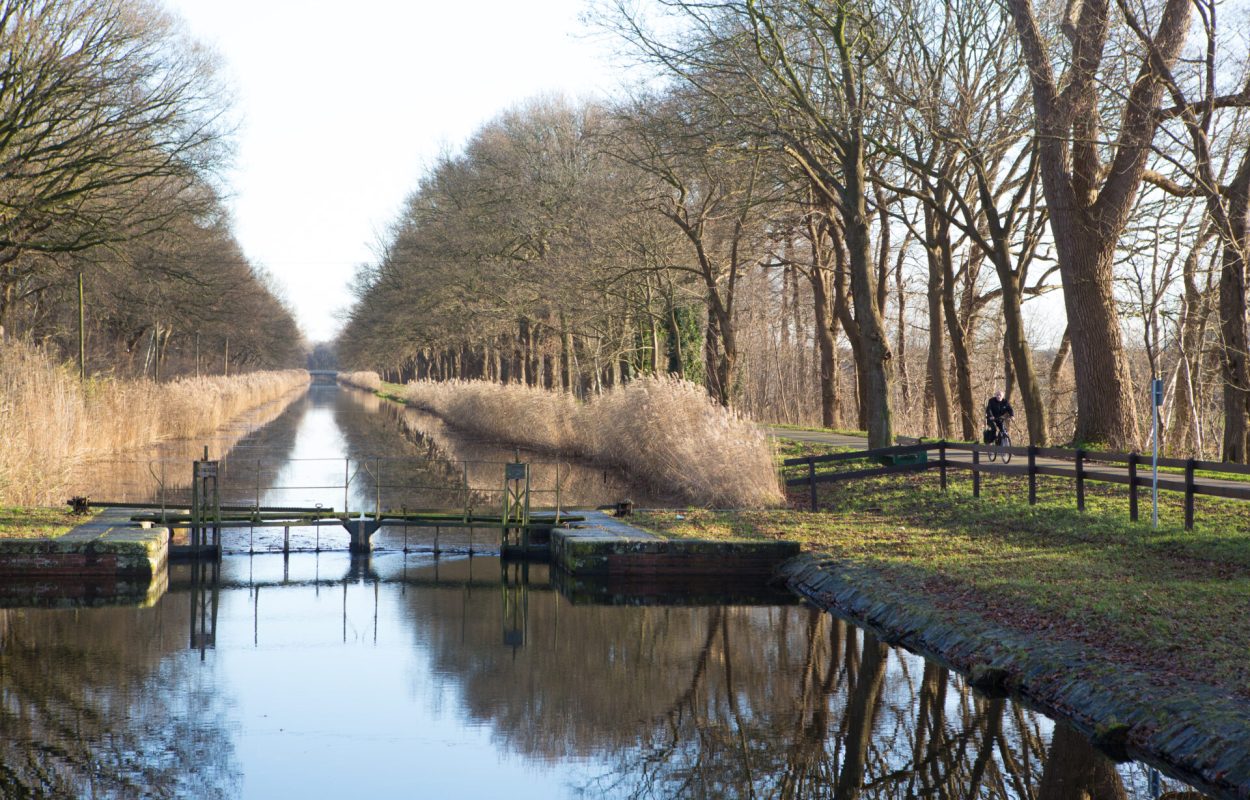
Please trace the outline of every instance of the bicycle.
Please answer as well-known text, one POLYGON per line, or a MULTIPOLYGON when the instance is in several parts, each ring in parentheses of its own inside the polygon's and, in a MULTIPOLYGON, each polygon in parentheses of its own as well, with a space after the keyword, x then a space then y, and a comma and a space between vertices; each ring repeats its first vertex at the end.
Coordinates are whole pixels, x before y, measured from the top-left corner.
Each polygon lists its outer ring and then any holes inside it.
POLYGON ((1002 418, 997 426, 997 434, 993 443, 994 447, 1000 449, 990 449, 988 452, 988 458, 991 463, 1000 455, 1003 464, 1008 464, 1011 459, 1011 453, 1009 449, 1011 446, 1011 439, 1008 430, 1009 424, 1012 418, 1008 416, 1002 418))

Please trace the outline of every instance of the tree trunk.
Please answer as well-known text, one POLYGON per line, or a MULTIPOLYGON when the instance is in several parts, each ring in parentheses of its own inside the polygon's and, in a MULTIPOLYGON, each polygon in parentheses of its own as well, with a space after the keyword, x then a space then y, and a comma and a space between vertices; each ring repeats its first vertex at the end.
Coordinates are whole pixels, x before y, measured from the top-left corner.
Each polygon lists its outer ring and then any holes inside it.
POLYGON ((960 405, 960 417, 963 440, 979 441, 978 407, 973 397, 970 360, 965 333, 955 302, 955 279, 948 227, 943 223, 944 232, 939 241, 939 255, 944 273, 942 293, 947 330, 950 337, 956 382, 960 405))
POLYGON ((903 257, 907 247, 901 247, 895 267, 897 306, 896 354, 898 381, 901 392, 901 411, 905 419, 911 404, 911 394, 906 355, 906 299, 904 290, 903 271, 903 257))
POLYGON ((1250 463, 1250 343, 1247 336, 1246 305, 1246 255, 1250 246, 1250 221, 1246 218, 1250 210, 1250 152, 1247 152, 1229 189, 1227 230, 1221 232, 1222 243, 1219 310, 1222 339, 1222 361, 1225 428, 1223 440, 1223 461, 1250 463))
POLYGON ((1073 440, 1078 445, 1100 444, 1119 449, 1136 449, 1140 443, 1133 384, 1121 337, 1119 318, 1114 299, 1112 277, 1116 241, 1104 242, 1090 234, 1080 231, 1073 222, 1057 220, 1052 208, 1051 222, 1059 257, 1075 378, 1077 417, 1073 440))
POLYGON ((890 393, 893 376, 893 360, 876 295, 872 272, 874 264, 867 217, 866 186, 862 141, 857 134, 851 137, 850 155, 845 166, 845 184, 842 198, 843 208, 849 212, 843 220, 850 273, 851 296, 861 340, 861 360, 857 365, 864 391, 862 396, 869 448, 888 447, 894 445, 892 407, 890 393))
POLYGON ((831 307, 830 289, 827 283, 825 270, 814 263, 810 273, 810 281, 813 293, 813 304, 815 323, 815 335, 819 353, 821 412, 822 426, 826 428, 835 428, 839 426, 837 407, 836 359, 835 355, 837 318, 831 307))
POLYGON ((1020 389, 1021 399, 1026 416, 1029 444, 1043 446, 1048 445, 1048 430, 1049 426, 1030 346, 1026 337, 1021 305, 1022 301, 1016 273, 1007 265, 999 265, 1000 258, 995 258, 1002 287, 1002 311, 1005 324, 1005 350, 1010 356, 1010 364, 1014 369, 1014 377, 1020 389))
MULTIPOLYGON (((954 429, 951 411, 949 389, 946 377, 946 361, 943 330, 944 272, 940 253, 932 245, 926 245, 928 269, 927 301, 928 305, 929 345, 926 374, 926 401, 931 400, 938 436, 944 439, 953 437, 954 429)), ((926 227, 932 227, 932 220, 937 215, 925 207, 926 227)), ((925 421, 926 431, 930 419, 926 410, 925 421)))
POLYGON ((1173 457, 1188 456, 1202 458, 1202 441, 1200 419, 1198 413, 1197 387, 1200 379, 1202 334, 1210 306, 1205 302, 1196 282, 1196 276, 1200 250, 1209 237, 1201 234, 1183 265, 1183 301, 1179 324, 1179 355, 1174 372, 1170 419, 1164 438, 1166 452, 1173 457))

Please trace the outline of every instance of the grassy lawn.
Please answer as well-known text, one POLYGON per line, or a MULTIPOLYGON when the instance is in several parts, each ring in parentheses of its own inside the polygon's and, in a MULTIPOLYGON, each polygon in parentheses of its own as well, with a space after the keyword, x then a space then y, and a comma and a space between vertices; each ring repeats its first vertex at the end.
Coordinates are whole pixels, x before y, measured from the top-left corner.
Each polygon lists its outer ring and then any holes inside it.
POLYGON ((0 506, 0 538, 11 539, 53 538, 64 534, 91 517, 73 515, 67 510, 56 508, 24 508, 0 506))
MULTIPOLYGON (((799 539, 807 550, 873 569, 891 591, 923 596, 939 609, 978 615, 1005 626, 1094 645, 1119 664, 1148 670, 1160 681, 1178 678, 1222 686, 1250 695, 1250 503, 1198 497, 1194 531, 1184 531, 1181 494, 1160 493, 1160 529, 1150 529, 1149 491, 1141 492, 1142 523, 1129 523, 1127 487, 1087 482, 1087 512, 1076 512, 1072 479, 1039 477, 1039 505, 1028 506, 1026 478, 983 475, 981 499, 972 498, 970 474, 952 469, 949 492, 940 492, 936 472, 900 475, 821 486, 819 513, 785 510, 735 513, 698 510, 643 515, 638 522, 658 532, 675 536, 799 539)), ((798 508, 806 505, 806 487, 797 487, 790 500, 798 508)))

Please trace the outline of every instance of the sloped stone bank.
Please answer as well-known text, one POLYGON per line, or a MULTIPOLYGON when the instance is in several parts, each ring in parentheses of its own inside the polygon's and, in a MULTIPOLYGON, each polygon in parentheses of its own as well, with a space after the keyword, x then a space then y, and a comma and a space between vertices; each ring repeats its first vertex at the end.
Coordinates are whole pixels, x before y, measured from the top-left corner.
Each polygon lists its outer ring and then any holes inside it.
MULTIPOLYGON (((1250 799, 1250 704, 1243 698, 1191 683, 1163 685, 1146 673, 1128 671, 1082 646, 1036 637, 1001 627, 975 615, 935 610, 933 599, 907 590, 876 570, 850 563, 807 555, 788 561, 781 570, 792 589, 820 607, 872 630, 883 639, 942 662, 962 673, 978 688, 1009 693, 1053 716, 1069 720, 1113 756, 1139 758, 1210 793, 1229 798, 1250 799)), ((1177 653, 1177 659, 1200 658, 1201 654, 1177 653)))

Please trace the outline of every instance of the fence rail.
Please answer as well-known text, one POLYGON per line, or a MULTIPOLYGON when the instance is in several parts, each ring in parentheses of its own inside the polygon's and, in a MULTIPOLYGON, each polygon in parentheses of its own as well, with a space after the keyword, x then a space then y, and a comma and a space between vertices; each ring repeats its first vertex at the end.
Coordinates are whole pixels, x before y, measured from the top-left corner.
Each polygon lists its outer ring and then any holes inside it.
MULTIPOLYGON (((1037 479, 1038 475, 1074 479, 1077 510, 1085 511, 1085 484, 1090 481, 1125 485, 1130 488, 1130 519, 1137 522, 1139 514, 1138 488, 1154 486, 1151 456, 1133 452, 1113 452, 1027 446, 1004 448, 991 445, 938 441, 907 444, 894 447, 785 459, 783 467, 807 466, 807 475, 786 479, 786 486, 805 486, 809 488, 811 511, 818 508, 817 485, 823 483, 832 483, 887 475, 939 470, 941 490, 947 490, 947 470, 955 469, 971 471, 974 497, 980 497, 981 474, 1027 475, 1029 504, 1037 503, 1037 479), (818 472, 818 466, 868 459, 897 461, 876 467, 846 471, 818 472), (982 461, 982 455, 1005 453, 1025 460, 1007 464, 982 461), (968 459, 949 457, 960 453, 970 454, 968 459), (936 451, 938 458, 930 459, 927 455, 936 451)), ((1157 483, 1159 490, 1184 494, 1185 529, 1193 529, 1194 498, 1199 495, 1250 501, 1250 483, 1218 478, 1220 474, 1250 476, 1250 465, 1189 459, 1161 458, 1156 463, 1160 469, 1181 471, 1160 472, 1157 483)))

